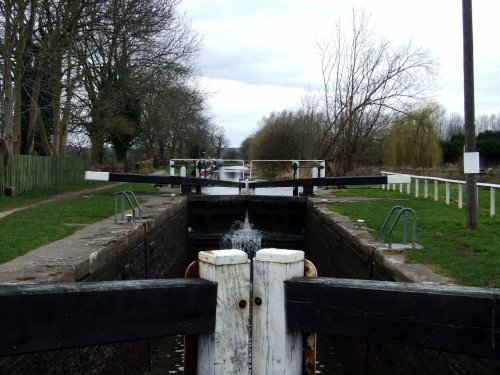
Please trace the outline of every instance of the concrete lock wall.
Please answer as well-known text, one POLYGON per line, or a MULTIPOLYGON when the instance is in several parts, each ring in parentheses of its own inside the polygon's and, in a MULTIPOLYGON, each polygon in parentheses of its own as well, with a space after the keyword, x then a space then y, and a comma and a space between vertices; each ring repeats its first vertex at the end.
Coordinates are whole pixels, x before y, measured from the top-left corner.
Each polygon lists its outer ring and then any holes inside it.
MULTIPOLYGON (((79 254, 75 254, 65 269, 60 269, 59 277, 47 275, 41 275, 38 269, 31 270, 35 276, 23 278, 36 282, 43 282, 73 281, 77 282, 94 281, 147 279, 183 277, 186 266, 186 202, 184 198, 164 198, 161 202, 156 198, 142 197, 150 202, 143 204, 145 220, 137 223, 118 225, 113 223, 112 219, 99 223, 91 232, 77 238, 72 237, 58 242, 63 252, 70 246, 77 248, 82 240, 82 248, 90 248, 90 254, 82 250, 79 254)), ((151 352, 158 343, 157 339, 138 341, 54 351, 0 358, 0 374, 138 374, 147 372, 151 352)), ((52 249, 35 249, 48 255, 52 249)), ((22 272, 29 273, 29 267, 22 272)), ((7 284, 6 279, 0 281, 7 284)))
MULTIPOLYGON (((315 264, 320 277, 335 277, 339 278, 390 281, 447 283, 447 279, 435 274, 424 266, 405 264, 402 256, 384 254, 376 249, 375 242, 366 230, 358 228, 349 218, 330 211, 320 203, 309 202, 307 216, 307 258, 315 264)), ((318 345, 328 345, 335 352, 340 368, 348 373, 359 374, 491 374, 500 372, 500 361, 496 360, 388 343, 370 341, 338 336, 328 336, 318 335, 318 345)))

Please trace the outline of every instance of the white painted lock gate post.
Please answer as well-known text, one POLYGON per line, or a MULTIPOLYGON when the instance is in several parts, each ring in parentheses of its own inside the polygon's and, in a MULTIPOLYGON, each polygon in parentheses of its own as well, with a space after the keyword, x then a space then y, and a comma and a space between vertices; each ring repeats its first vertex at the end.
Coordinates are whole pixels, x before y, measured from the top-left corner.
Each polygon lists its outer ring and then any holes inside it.
POLYGON ((302 332, 288 332, 286 325, 286 317, 284 287, 284 281, 292 278, 304 276, 304 251, 294 250, 262 249, 256 253, 254 265, 253 295, 254 299, 253 320, 252 355, 252 369, 254 374, 267 374, 300 375, 302 371, 302 332))
POLYGON ((248 322, 250 317, 249 312, 250 290, 250 265, 247 254, 240 250, 225 250, 205 251, 199 252, 199 272, 200 278, 218 283, 217 292, 215 333, 200 336, 198 344, 198 375, 223 374, 248 374, 249 364, 249 350, 248 346, 249 338, 248 322))
POLYGON ((292 278, 304 276, 304 252, 297 250, 263 249, 258 251, 253 261, 253 300, 250 301, 251 289, 251 269, 252 265, 242 250, 225 250, 203 251, 199 253, 199 274, 201 278, 218 283, 215 332, 208 335, 200 335, 198 343, 198 374, 202 375, 249 374, 249 366, 251 361, 251 373, 257 375, 277 374, 296 375, 302 374, 303 358, 303 338, 301 332, 288 331, 286 324, 286 315, 284 281, 292 278), (250 302, 252 306, 251 360, 249 346, 250 340, 250 302))

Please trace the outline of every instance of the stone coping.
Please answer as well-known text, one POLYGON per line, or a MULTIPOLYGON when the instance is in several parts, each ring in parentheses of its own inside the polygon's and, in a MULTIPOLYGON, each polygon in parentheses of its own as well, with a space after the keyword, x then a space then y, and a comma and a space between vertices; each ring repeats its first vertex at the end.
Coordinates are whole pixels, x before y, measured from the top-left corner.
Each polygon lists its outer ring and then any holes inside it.
POLYGON ((38 283, 71 282, 80 280, 91 274, 117 255, 139 241, 145 233, 153 230, 167 218, 177 211, 186 207, 186 201, 185 197, 168 194, 160 195, 137 195, 138 199, 145 201, 141 204, 143 220, 133 223, 114 224, 114 216, 85 227, 65 238, 37 248, 24 255, 6 263, 0 265, 0 284, 38 283))
MULTIPOLYGON (((144 231, 151 231, 173 213, 186 208, 187 200, 182 196, 172 197, 170 193, 162 195, 141 195, 137 197, 146 201, 142 204, 144 220, 134 223, 114 224, 114 216, 83 228, 65 238, 40 247, 16 259, 0 265, 0 284, 66 282, 79 281, 94 272, 115 256, 137 242, 144 235, 144 231)), ((357 244, 361 250, 393 274, 396 281, 442 284, 452 283, 451 279, 433 272, 430 268, 423 265, 406 263, 404 254, 388 249, 374 239, 367 228, 360 228, 349 218, 330 210, 322 204, 326 200, 318 197, 309 199, 324 221, 329 222, 347 238, 357 244)), ((330 196, 328 202, 336 199, 330 196)))

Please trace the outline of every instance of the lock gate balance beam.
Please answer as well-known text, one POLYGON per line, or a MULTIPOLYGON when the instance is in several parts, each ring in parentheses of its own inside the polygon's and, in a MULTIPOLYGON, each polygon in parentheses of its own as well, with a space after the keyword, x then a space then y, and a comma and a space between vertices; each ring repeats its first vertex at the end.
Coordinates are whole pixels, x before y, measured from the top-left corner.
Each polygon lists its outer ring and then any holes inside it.
POLYGON ((285 282, 287 319, 288 328, 300 331, 333 334, 377 341, 382 341, 479 356, 500 359, 500 290, 468 287, 428 285, 411 283, 321 278, 296 279, 285 282))
POLYGON ((166 279, 162 280, 114 281, 105 282, 11 285, 0 285, 0 356, 69 348, 181 334, 192 334, 213 332, 215 325, 215 309, 217 285, 205 280, 166 279))

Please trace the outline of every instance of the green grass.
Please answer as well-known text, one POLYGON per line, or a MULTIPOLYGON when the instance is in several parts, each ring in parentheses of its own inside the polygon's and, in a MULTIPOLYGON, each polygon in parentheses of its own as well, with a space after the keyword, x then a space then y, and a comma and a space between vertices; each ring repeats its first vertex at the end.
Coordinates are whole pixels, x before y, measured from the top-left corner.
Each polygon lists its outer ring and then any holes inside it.
POLYGON ((82 181, 81 183, 68 186, 53 188, 38 189, 25 193, 19 194, 14 197, 0 196, 0 211, 3 211, 26 205, 38 202, 60 193, 98 187, 111 183, 100 181, 82 181))
POLYGON ((64 200, 60 200, 17 212, 0 219, 0 264, 22 255, 40 246, 68 236, 85 226, 112 216, 114 212, 114 192, 125 190, 132 190, 135 194, 157 192, 155 188, 148 184, 128 184, 91 193, 87 195, 78 196, 64 200))
MULTIPOLYGON (((424 249, 407 251, 406 258, 408 262, 426 264, 438 272, 450 277, 461 285, 487 287, 500 287, 500 249, 498 245, 500 238, 499 230, 500 224, 500 218, 496 217, 491 218, 488 211, 489 201, 482 195, 490 192, 481 192, 479 200, 482 207, 487 206, 485 210, 480 210, 477 230, 466 230, 465 225, 465 209, 460 209, 455 205, 448 206, 442 201, 435 202, 433 198, 424 199, 397 192, 368 187, 366 188, 350 188, 343 190, 335 191, 334 195, 340 196, 375 197, 386 198, 379 201, 347 203, 329 203, 330 208, 353 219, 363 219, 367 227, 373 229, 373 234, 376 238, 380 238, 380 229, 391 208, 396 205, 412 208, 417 214, 417 242, 422 245, 424 249)), ((395 242, 401 241, 402 233, 402 219, 395 232, 395 242)))

